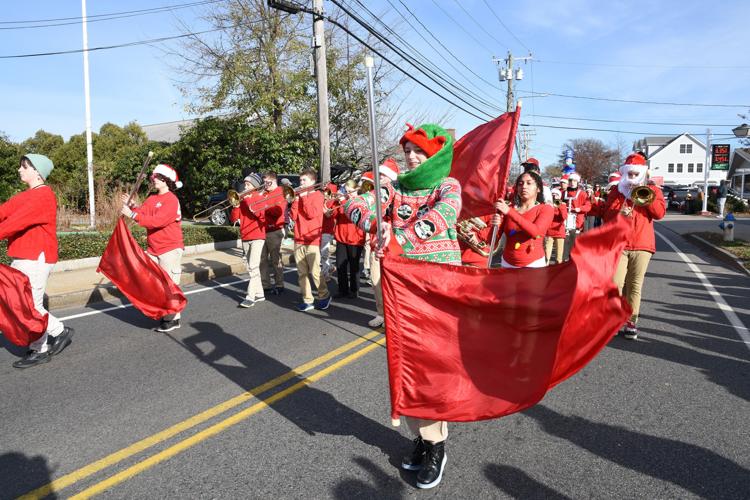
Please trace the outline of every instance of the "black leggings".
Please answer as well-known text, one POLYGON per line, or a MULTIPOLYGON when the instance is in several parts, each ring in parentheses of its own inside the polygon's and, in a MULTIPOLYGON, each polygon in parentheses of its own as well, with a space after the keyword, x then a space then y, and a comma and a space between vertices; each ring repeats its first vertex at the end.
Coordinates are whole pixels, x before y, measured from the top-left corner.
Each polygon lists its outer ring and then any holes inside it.
POLYGON ((338 291, 343 294, 352 293, 357 293, 359 288, 360 259, 363 251, 363 246, 355 246, 337 242, 336 251, 336 261, 338 285, 338 291))

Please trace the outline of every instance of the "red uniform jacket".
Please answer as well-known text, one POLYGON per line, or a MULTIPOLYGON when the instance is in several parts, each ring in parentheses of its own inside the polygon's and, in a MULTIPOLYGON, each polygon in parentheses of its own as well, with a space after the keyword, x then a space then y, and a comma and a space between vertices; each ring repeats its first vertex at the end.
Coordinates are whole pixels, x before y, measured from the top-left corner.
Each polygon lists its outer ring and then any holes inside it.
MULTIPOLYGON (((332 213, 330 217, 324 215, 322 229, 322 234, 329 234, 334 235, 334 228, 337 222, 334 214, 332 213)), ((331 209, 335 208, 339 203, 335 200, 324 200, 324 209, 331 209)))
POLYGON ((557 207, 553 206, 553 218, 545 236, 555 238, 566 238, 566 232, 565 223, 568 213, 566 204, 561 202, 557 207))
POLYGON ((506 262, 514 266, 523 267, 535 261, 545 257, 543 238, 547 232, 553 218, 553 206, 541 203, 535 206, 523 214, 519 214, 513 207, 503 219, 502 228, 506 238, 506 243, 503 256, 506 262))
MULTIPOLYGON (((631 215, 628 219, 632 229, 628 236, 625 250, 642 250, 655 254, 655 238, 653 226, 653 221, 662 219, 666 211, 666 206, 663 194, 660 188, 650 185, 649 187, 657 195, 651 205, 634 207, 631 215)), ((609 193, 602 216, 605 222, 615 219, 623 206, 633 206, 633 203, 615 188, 609 193)))
POLYGON ((260 206, 265 210, 264 217, 266 225, 266 232, 271 232, 279 230, 283 228, 285 221, 285 211, 287 206, 287 202, 283 194, 282 188, 277 186, 273 191, 263 193, 260 195, 269 200, 267 205, 260 206))
POLYGON ((335 224, 334 235, 337 242, 349 245, 358 246, 364 246, 365 242, 365 235, 364 231, 351 222, 344 209, 340 204, 338 204, 334 209, 333 217, 335 218, 335 224))
MULTIPOLYGON (((458 240, 461 251, 461 260, 463 265, 470 265, 476 267, 487 268, 488 257, 480 254, 459 238, 458 240)), ((491 215, 487 215, 478 217, 488 225, 484 228, 476 232, 478 239, 486 243, 488 249, 490 248, 493 226, 489 223, 492 217, 491 215)), ((498 230, 496 245, 496 250, 500 242, 501 231, 498 230)))
POLYGON ((576 216, 576 228, 582 231, 586 214, 591 210, 591 204, 585 191, 580 189, 572 190, 569 188, 563 195, 563 201, 569 204, 572 212, 576 208, 580 209, 576 216))
POLYGON ((291 207, 290 219, 294 224, 294 240, 296 244, 311 245, 320 245, 324 215, 323 211, 324 205, 324 196, 322 192, 318 191, 313 191, 295 199, 291 207))
POLYGON ((179 202, 175 194, 170 191, 163 194, 153 194, 146 199, 141 206, 132 209, 137 215, 135 221, 147 230, 147 252, 157 256, 178 248, 184 248, 183 237, 181 226, 181 212, 179 202))
POLYGON ((37 260, 43 251, 45 255, 45 262, 49 264, 58 262, 58 243, 56 235, 56 198, 51 188, 45 184, 32 189, 28 189, 14 196, 0 206, 0 240, 7 239, 8 243, 7 255, 16 259, 37 260))
POLYGON ((239 206, 232 209, 230 218, 233 222, 240 219, 240 233, 242 241, 258 240, 265 239, 266 229, 265 212, 262 207, 257 212, 251 209, 251 205, 263 200, 263 196, 257 192, 243 198, 239 206))

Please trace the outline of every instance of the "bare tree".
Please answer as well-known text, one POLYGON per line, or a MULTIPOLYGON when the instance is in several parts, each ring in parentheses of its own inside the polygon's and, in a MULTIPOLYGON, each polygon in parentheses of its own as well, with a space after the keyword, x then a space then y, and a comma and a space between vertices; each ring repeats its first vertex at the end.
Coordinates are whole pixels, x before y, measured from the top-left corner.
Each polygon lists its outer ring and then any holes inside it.
POLYGON ((560 164, 564 165, 564 151, 571 148, 574 152, 574 159, 577 173, 585 180, 592 182, 606 180, 608 173, 619 165, 620 157, 620 152, 614 148, 606 146, 603 142, 597 139, 587 138, 589 139, 573 139, 569 141, 562 147, 562 151, 560 155, 560 164))

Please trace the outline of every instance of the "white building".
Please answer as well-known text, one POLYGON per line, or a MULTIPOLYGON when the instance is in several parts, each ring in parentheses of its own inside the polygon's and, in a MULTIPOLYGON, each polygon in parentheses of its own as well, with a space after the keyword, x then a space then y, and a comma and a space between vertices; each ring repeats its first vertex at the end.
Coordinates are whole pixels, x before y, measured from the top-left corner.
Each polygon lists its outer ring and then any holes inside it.
MULTIPOLYGON (((672 185, 678 184, 687 185, 704 182, 706 164, 706 149, 703 143, 690 134, 684 133, 677 136, 658 136, 646 137, 634 143, 633 149, 645 152, 647 156, 652 178, 663 177, 663 184, 672 185)), ((718 184, 721 179, 726 179, 726 171, 709 171, 709 184, 718 184)))

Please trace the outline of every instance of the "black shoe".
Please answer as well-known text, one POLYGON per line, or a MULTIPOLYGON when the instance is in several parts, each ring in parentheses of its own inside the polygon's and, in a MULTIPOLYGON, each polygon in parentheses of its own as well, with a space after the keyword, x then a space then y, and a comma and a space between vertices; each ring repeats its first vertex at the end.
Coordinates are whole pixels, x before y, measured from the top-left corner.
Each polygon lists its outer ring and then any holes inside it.
POLYGON ((37 365, 46 363, 51 360, 50 352, 49 351, 42 353, 36 351, 30 350, 24 357, 17 361, 13 363, 13 367, 21 369, 29 368, 37 365))
POLYGON ((436 486, 440 483, 447 460, 447 456, 444 449, 445 441, 437 443, 433 443, 426 441, 424 442, 426 450, 421 469, 417 476, 417 487, 421 489, 429 489, 436 486))
POLYGON ((180 328, 180 319, 175 319, 173 320, 162 320, 160 325, 157 329, 158 333, 159 332, 165 333, 180 328))
POLYGON ((410 455, 403 457, 401 465, 403 469, 408 470, 417 471, 421 469, 426 450, 424 442, 421 437, 414 438, 415 447, 413 451, 410 455))
POLYGON ((49 353, 50 357, 56 355, 62 352, 66 347, 72 343, 72 338, 74 334, 75 330, 69 327, 65 327, 62 333, 56 337, 49 337, 47 342, 50 346, 49 353))

